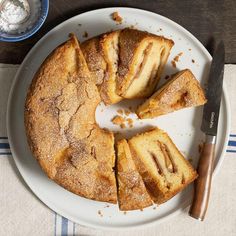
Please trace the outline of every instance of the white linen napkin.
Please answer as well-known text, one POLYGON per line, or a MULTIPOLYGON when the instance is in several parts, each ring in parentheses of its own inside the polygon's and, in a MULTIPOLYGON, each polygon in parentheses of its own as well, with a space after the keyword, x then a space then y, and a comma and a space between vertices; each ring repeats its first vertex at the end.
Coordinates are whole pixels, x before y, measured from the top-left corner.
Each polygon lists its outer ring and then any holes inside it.
POLYGON ((7 137, 5 117, 6 114, 7 100, 12 81, 18 67, 17 65, 0 64, 0 221, 1 225, 0 230, 0 235, 35 235, 33 236, 42 235, 44 236, 49 235, 88 235, 123 236, 127 235, 142 236, 162 235, 169 236, 194 236, 203 235, 226 236, 236 235, 236 137, 236 121, 233 116, 236 115, 236 65, 225 65, 225 81, 227 86, 231 104, 232 119, 230 140, 222 167, 215 178, 213 184, 210 203, 206 218, 204 222, 200 222, 188 216, 187 209, 180 214, 163 223, 150 227, 138 230, 114 231, 105 231, 93 229, 76 224, 57 214, 49 209, 41 202, 37 198, 25 184, 16 167, 10 151, 7 137))

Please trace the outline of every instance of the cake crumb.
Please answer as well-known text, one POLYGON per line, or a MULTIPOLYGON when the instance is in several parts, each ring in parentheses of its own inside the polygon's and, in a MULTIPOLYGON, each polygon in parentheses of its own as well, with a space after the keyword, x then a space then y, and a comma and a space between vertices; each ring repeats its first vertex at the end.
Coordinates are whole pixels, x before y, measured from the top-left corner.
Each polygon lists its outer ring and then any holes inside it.
POLYGON ((117 112, 118 114, 123 115, 124 113, 123 109, 118 109, 117 112))
POLYGON ((153 210, 157 209, 156 208, 156 207, 157 206, 153 207, 153 210))
POLYGON ((143 211, 143 209, 140 209, 140 211, 143 211))
POLYGON ((113 12, 112 15, 112 19, 119 24, 121 24, 123 20, 123 19, 119 14, 118 12, 113 12))
POLYGON ((176 63, 173 59, 171 62, 171 63, 174 68, 176 68, 176 63))
POLYGON ((130 128, 134 127, 133 126, 133 121, 130 117, 129 119, 128 117, 127 122, 130 128))
POLYGON ((83 25, 79 23, 78 26, 82 26, 83 25))
POLYGON ((103 215, 101 211, 102 210, 98 210, 98 214, 102 217, 103 217, 103 215))
POLYGON ((87 31, 84 31, 83 37, 86 38, 88 37, 88 35, 87 31))
POLYGON ((116 125, 120 125, 124 123, 125 121, 126 120, 122 117, 118 115, 116 116, 112 119, 112 123, 116 125))
POLYGON ((127 109, 126 108, 124 112, 126 116, 129 116, 131 113, 131 111, 127 109))
POLYGON ((187 49, 190 51, 191 51, 191 48, 187 49))
POLYGON ((125 215, 128 213, 125 211, 122 213, 125 215))
POLYGON ((189 158, 189 162, 192 163, 193 161, 193 159, 191 158, 189 158))
POLYGON ((127 128, 126 127, 125 123, 121 123, 123 124, 120 124, 120 128, 125 129, 123 128, 127 128))
POLYGON ((170 78, 169 74, 168 76, 167 74, 164 79, 167 80, 170 78))
POLYGON ((192 59, 192 63, 195 63, 195 61, 196 60, 192 59))
POLYGON ((182 57, 183 53, 184 52, 181 52, 175 56, 173 60, 176 62, 178 62, 181 55, 182 57))
POLYGON ((175 69, 176 67, 176 62, 179 62, 180 55, 181 57, 183 54, 183 52, 181 52, 177 54, 171 62, 172 65, 175 69))

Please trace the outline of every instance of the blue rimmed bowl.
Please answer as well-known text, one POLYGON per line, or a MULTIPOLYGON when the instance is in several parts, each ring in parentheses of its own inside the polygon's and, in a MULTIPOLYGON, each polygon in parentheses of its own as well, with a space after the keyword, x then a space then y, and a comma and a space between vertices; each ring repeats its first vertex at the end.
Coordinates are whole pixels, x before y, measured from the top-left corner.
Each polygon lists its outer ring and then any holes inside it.
POLYGON ((41 27, 46 19, 49 9, 49 0, 41 0, 41 7, 38 19, 35 22, 32 27, 28 28, 25 32, 19 33, 8 33, 0 31, 0 41, 9 42, 16 42, 21 41, 30 37, 36 33, 41 27))

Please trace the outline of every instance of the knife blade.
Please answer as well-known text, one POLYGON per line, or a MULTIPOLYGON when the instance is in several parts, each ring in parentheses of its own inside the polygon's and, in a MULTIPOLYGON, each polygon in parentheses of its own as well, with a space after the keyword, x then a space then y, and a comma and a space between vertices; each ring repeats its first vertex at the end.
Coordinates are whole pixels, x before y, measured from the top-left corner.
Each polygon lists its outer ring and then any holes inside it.
POLYGON ((202 131, 206 134, 215 136, 217 135, 217 131, 219 114, 220 106, 222 91, 223 78, 224 70, 225 52, 224 45, 223 41, 221 41, 218 46, 213 56, 213 58, 209 76, 207 89, 206 94, 207 102, 204 106, 202 123, 201 128, 202 131))
POLYGON ((201 129, 205 134, 205 140, 199 160, 198 165, 197 171, 199 176, 195 182, 194 196, 192 204, 189 213, 189 215, 196 219, 203 221, 207 210, 210 193, 211 185, 212 173, 214 164, 215 148, 220 108, 222 92, 223 79, 224 71, 225 53, 224 44, 222 40, 217 47, 214 53, 209 75, 207 89, 206 93, 207 103, 204 105, 202 122, 201 129))

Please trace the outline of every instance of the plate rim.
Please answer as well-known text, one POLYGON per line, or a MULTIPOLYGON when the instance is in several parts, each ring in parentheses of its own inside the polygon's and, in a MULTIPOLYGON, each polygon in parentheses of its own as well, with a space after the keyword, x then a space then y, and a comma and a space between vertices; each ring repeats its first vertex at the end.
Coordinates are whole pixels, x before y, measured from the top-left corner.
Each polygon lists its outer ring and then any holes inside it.
MULTIPOLYGON (((6 123, 8 139, 14 161, 19 172, 31 192, 45 205, 50 209, 62 216, 76 223, 96 229, 109 230, 117 230, 138 229, 159 224, 166 221, 172 217, 177 215, 190 205, 186 202, 184 203, 182 208, 176 210, 172 212, 168 215, 158 220, 154 219, 150 221, 137 225, 116 226, 108 225, 105 226, 78 219, 68 214, 62 210, 57 208, 54 204, 41 195, 41 193, 38 193, 35 187, 30 185, 25 174, 23 169, 15 153, 14 146, 11 136, 10 118, 11 116, 11 106, 13 94, 17 80, 18 76, 24 65, 33 52, 38 46, 48 35, 67 22, 71 21, 75 18, 82 15, 92 14, 96 12, 107 10, 113 11, 125 10, 129 11, 140 12, 140 14, 146 14, 159 17, 177 28, 181 30, 197 44, 205 54, 211 62, 212 58, 210 54, 201 42, 190 32, 182 26, 170 19, 154 12, 137 8, 127 7, 105 7, 107 8, 102 8, 84 12, 76 15, 62 22, 53 28, 42 37, 30 50, 25 57, 23 61, 20 65, 15 76, 14 77, 8 97, 6 117, 6 123)), ((220 157, 216 167, 215 168, 213 174, 213 178, 218 172, 222 164, 226 150, 230 132, 231 114, 229 100, 226 85, 224 81, 223 86, 223 97, 225 102, 225 106, 226 114, 227 118, 225 126, 225 132, 226 136, 224 139, 225 141, 220 153, 220 157)))

